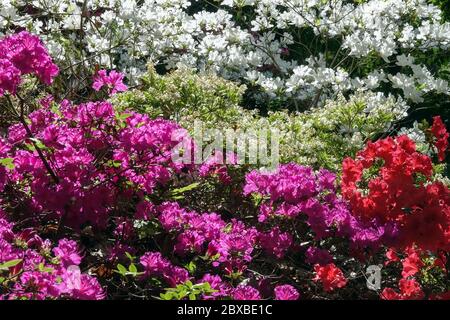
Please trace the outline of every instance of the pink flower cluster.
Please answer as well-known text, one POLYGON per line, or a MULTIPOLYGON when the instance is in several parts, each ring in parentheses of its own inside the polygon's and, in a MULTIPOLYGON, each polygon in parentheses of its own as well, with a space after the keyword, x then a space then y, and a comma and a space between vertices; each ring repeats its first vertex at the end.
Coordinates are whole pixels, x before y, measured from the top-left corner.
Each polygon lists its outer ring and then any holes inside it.
POLYGON ((32 74, 36 76, 44 83, 48 85, 51 84, 54 78, 59 73, 59 69, 53 62, 46 49, 38 37, 30 34, 25 31, 3 38, 0 42, 0 96, 4 95, 6 91, 14 95, 21 82, 21 75, 32 74))
POLYGON ((48 240, 44 240, 32 229, 23 229, 19 232, 13 232, 14 224, 7 221, 4 213, 0 210, 0 264, 16 261, 8 270, 11 279, 16 278, 16 281, 7 282, 2 284, 10 287, 7 293, 0 295, 0 300, 5 299, 72 299, 93 300, 104 299, 105 293, 95 277, 80 272, 79 265, 82 259, 77 245, 75 241, 64 239, 59 240, 58 245, 52 248, 52 243, 48 240))
POLYGON ((278 227, 273 227, 269 232, 265 233, 259 233, 259 241, 261 246, 268 254, 273 256, 279 259, 283 258, 285 254, 291 246, 293 242, 293 238, 292 235, 286 232, 281 232, 278 227))
POLYGON ((116 71, 112 69, 109 73, 105 70, 99 70, 97 74, 94 78, 94 82, 92 86, 93 90, 100 91, 104 87, 106 87, 109 95, 112 95, 118 92, 123 92, 127 90, 127 86, 123 82, 124 74, 116 71))
POLYGON ((228 171, 228 165, 237 165, 238 163, 237 155, 231 152, 230 152, 225 155, 220 151, 216 151, 213 155, 208 158, 199 168, 199 173, 201 177, 210 177, 208 176, 216 177, 222 184, 227 185, 232 184, 232 179, 228 171))
MULTIPOLYGON (((166 202, 156 206, 146 202, 138 204, 139 210, 138 216, 146 220, 151 219, 156 219, 163 230, 171 235, 176 239, 172 251, 181 258, 203 255, 209 262, 211 266, 217 268, 216 272, 224 272, 228 276, 239 274, 244 274, 247 268, 259 246, 263 247, 272 246, 268 244, 272 238, 277 239, 284 246, 289 246, 292 241, 292 236, 285 234, 280 234, 277 228, 266 234, 260 233, 254 228, 249 228, 242 222, 232 218, 229 222, 224 221, 217 213, 205 213, 201 214, 184 209, 177 202, 166 202)), ((173 286, 193 279, 186 269, 174 265, 159 252, 147 252, 140 258, 140 262, 144 269, 145 277, 154 277, 164 279, 167 284, 173 286)), ((205 299, 217 299, 231 296, 235 299, 246 299, 257 300, 262 299, 262 295, 256 288, 241 285, 233 288, 232 284, 222 280, 221 276, 205 273, 197 283, 208 282, 215 292, 209 295, 204 296, 205 299)), ((283 285, 274 291, 274 296, 281 300, 291 300, 298 299, 299 294, 291 285, 283 285)), ((272 253, 276 257, 282 257, 283 250, 272 253)))
POLYGON ((160 252, 146 252, 140 259, 140 263, 144 268, 145 276, 159 276, 166 280, 167 283, 171 286, 175 286, 178 284, 186 282, 189 278, 189 274, 185 269, 172 265, 171 262, 163 257, 160 252))
POLYGON ((220 267, 228 273, 244 271, 247 265, 252 259, 252 254, 257 244, 258 233, 255 228, 248 228, 240 221, 233 219, 227 223, 217 213, 205 213, 201 214, 194 212, 190 212, 180 207, 178 203, 166 202, 157 207, 157 218, 161 225, 166 231, 175 233, 177 241, 174 247, 174 252, 181 256, 194 253, 197 254, 206 254, 214 267, 220 267))
MULTIPOLYGON (((235 300, 261 300, 262 298, 261 293, 255 288, 251 286, 247 285, 240 285, 232 291, 232 298, 235 300)), ((297 300, 300 298, 300 294, 298 292, 293 286, 289 285, 280 285, 275 287, 273 294, 275 300, 297 300)))
MULTIPOLYGON (((393 224, 380 224, 374 221, 364 223, 353 216, 345 202, 337 196, 335 186, 335 174, 323 169, 315 173, 312 168, 292 163, 279 166, 275 172, 268 172, 253 171, 247 174, 244 189, 246 195, 252 194, 261 197, 259 221, 266 224, 277 223, 287 219, 291 220, 306 216, 306 222, 314 233, 317 240, 332 236, 341 236, 351 239, 353 248, 377 247, 383 242, 388 242, 390 238, 394 237, 396 230, 393 224)), ((288 249, 289 236, 283 233, 284 245, 280 245, 280 241, 265 241, 278 250, 288 249)), ((278 256, 283 255, 279 251, 278 256)))
MULTIPOLYGON (((22 124, 17 124, 10 127, 7 141, 0 142, 3 156, 13 159, 14 168, 7 173, 9 182, 22 184, 29 191, 30 197, 22 200, 31 216, 39 214, 46 219, 63 218, 66 225, 77 228, 86 223, 102 228, 106 226, 110 214, 115 210, 118 202, 126 200, 133 196, 133 192, 143 192, 152 193, 156 187, 166 184, 174 173, 183 169, 185 165, 173 162, 171 158, 171 149, 186 137, 177 133, 180 129, 178 125, 172 122, 163 120, 152 120, 144 115, 129 113, 124 120, 117 115, 109 102, 93 102, 77 105, 64 101, 58 107, 58 111, 47 105, 29 115, 29 126, 35 138, 42 142, 44 154, 58 179, 58 184, 53 181, 35 149, 30 147, 30 143, 22 124), (171 136, 175 131, 178 135, 176 140, 171 136)), ((0 173, 0 186, 5 178, 5 170, 2 166, 0 173)))

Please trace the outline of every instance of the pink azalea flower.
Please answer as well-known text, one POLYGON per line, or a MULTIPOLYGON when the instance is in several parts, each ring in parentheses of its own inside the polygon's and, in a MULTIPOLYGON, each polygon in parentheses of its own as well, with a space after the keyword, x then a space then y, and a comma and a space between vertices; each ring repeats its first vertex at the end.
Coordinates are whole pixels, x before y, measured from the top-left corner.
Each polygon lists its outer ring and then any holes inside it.
POLYGON ((97 279, 86 274, 82 274, 78 266, 70 266, 62 276, 63 284, 63 292, 69 295, 72 299, 85 300, 101 300, 105 298, 105 293, 103 289, 98 282, 97 279))
POLYGON ((238 287, 234 289, 233 294, 233 299, 236 300, 261 300, 261 298, 260 294, 258 290, 250 286, 246 285, 239 285, 238 287))
POLYGON ((81 263, 81 256, 79 253, 77 243, 74 241, 65 239, 61 239, 58 244, 58 246, 53 249, 53 254, 60 259, 63 265, 63 266, 78 265, 81 263))
POLYGON ((298 292, 293 286, 289 285, 281 285, 276 287, 275 286, 274 292, 276 301, 277 300, 298 300, 299 296, 300 296, 298 292))
POLYGON ((92 86, 93 90, 100 91, 102 87, 107 87, 108 93, 110 96, 118 92, 123 92, 127 90, 127 86, 123 82, 124 74, 113 70, 108 73, 106 70, 100 70, 94 78, 94 82, 92 86))

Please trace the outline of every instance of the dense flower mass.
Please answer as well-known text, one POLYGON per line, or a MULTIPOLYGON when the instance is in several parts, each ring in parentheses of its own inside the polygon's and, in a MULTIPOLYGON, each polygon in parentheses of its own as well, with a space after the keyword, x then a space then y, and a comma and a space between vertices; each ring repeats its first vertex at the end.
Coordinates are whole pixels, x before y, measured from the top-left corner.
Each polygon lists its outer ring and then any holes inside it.
MULTIPOLYGON (((396 229, 391 223, 380 224, 375 221, 363 221, 352 216, 347 204, 336 195, 335 174, 323 169, 316 173, 309 167, 293 164, 281 165, 274 173, 268 173, 253 171, 246 176, 246 184, 244 188, 244 194, 256 194, 266 199, 261 202, 258 220, 264 223, 279 219, 295 219, 305 215, 307 223, 315 235, 315 239, 322 239, 333 235, 348 237, 355 248, 378 247, 382 241, 388 241, 396 235, 396 229)), ((270 248, 266 243, 272 243, 275 255, 282 256, 282 251, 290 245, 289 234, 280 234, 275 228, 270 235, 273 239, 266 241, 267 235, 262 235, 263 247, 270 248)))
POLYGON ((400 137, 382 139, 375 142, 369 142, 366 148, 359 153, 356 159, 346 158, 343 164, 342 187, 342 195, 349 201, 354 214, 365 220, 374 220, 394 223, 400 231, 395 242, 397 246, 408 246, 415 243, 422 248, 436 251, 440 249, 448 251, 450 242, 450 189, 441 182, 431 180, 433 171, 432 163, 430 157, 417 151, 415 143, 405 135, 400 137))
POLYGON ((1 285, 9 289, 5 292, 0 289, 0 300, 7 299, 39 299, 60 298, 90 300, 96 300, 105 298, 104 290, 99 284, 95 277, 80 272, 79 264, 82 262, 78 247, 75 241, 66 239, 61 239, 56 247, 48 240, 43 240, 33 229, 24 229, 18 232, 14 232, 14 224, 7 221, 4 212, 0 210, 0 266, 9 262, 9 272, 18 279, 15 281, 2 280, 1 285))
POLYGON ((383 290, 382 297, 387 300, 419 300, 423 298, 424 294, 416 280, 413 279, 409 280, 405 279, 401 279, 399 282, 400 293, 395 292, 392 288, 386 288, 383 290))
MULTIPOLYGON (((112 105, 106 102, 99 102, 74 105, 65 101, 60 105, 57 113, 53 111, 50 106, 44 106, 39 110, 30 114, 30 129, 33 135, 46 146, 46 154, 58 179, 58 183, 54 184, 36 150, 27 149, 28 144, 27 135, 23 126, 19 124, 10 127, 8 135, 8 156, 13 159, 14 169, 8 177, 13 183, 27 183, 32 196, 26 201, 30 211, 45 213, 49 217, 63 217, 68 225, 78 227, 88 221, 98 227, 105 226, 108 217, 121 197, 129 197, 128 193, 135 187, 151 193, 157 185, 167 183, 172 173, 180 170, 184 167, 171 161, 171 148, 177 144, 178 140, 171 141, 171 134, 179 128, 175 123, 162 120, 151 120, 144 115, 131 114, 124 120, 122 128, 117 128, 120 120, 116 117, 112 105), (129 183, 124 190, 120 190, 122 183, 129 183)), ((179 139, 184 139, 180 134, 179 139)))
POLYGON ((399 91, 403 97, 415 103, 423 101, 429 93, 449 94, 448 81, 432 74, 433 66, 423 56, 434 50, 447 50, 450 45, 450 23, 442 20, 440 9, 426 0, 315 1, 301 0, 215 1, 213 7, 208 2, 136 0, 91 1, 85 4, 68 0, 59 1, 43 0, 28 4, 25 11, 20 1, 5 0, 1 3, 0 33, 8 33, 12 30, 25 27, 42 36, 57 59, 67 65, 89 56, 95 65, 126 70, 130 80, 143 72, 147 59, 163 65, 170 69, 182 64, 202 70, 212 70, 226 77, 250 84, 258 101, 278 99, 294 106, 299 103, 306 105, 337 93, 357 90, 382 91, 387 84, 393 91, 399 91), (305 37, 297 37, 301 31, 305 37))
MULTIPOLYGON (((357 5, 335 2, 345 15, 322 2, 309 2, 301 10, 314 21, 314 36, 325 35, 342 39, 341 47, 355 62, 372 51, 388 64, 395 55, 395 66, 412 69, 412 80, 403 75, 368 74, 369 79, 352 78, 337 66, 327 66, 328 56, 309 57, 307 65, 289 59, 292 49, 288 34, 277 37, 268 29, 306 28, 309 23, 295 10, 279 11, 284 3, 263 1, 245 3, 255 11, 258 23, 250 23, 251 34, 224 9, 234 10, 236 1, 223 1, 215 15, 201 9, 192 16, 185 11, 189 4, 182 1, 130 1, 125 3, 139 9, 135 24, 146 14, 159 13, 154 19, 160 24, 169 8, 176 8, 172 13, 175 24, 152 30, 153 20, 144 19, 151 32, 166 32, 166 44, 153 42, 154 58, 170 53, 164 62, 170 68, 180 61, 203 68, 213 62, 214 70, 233 78, 255 79, 268 95, 306 101, 314 96, 313 111, 292 115, 287 111, 258 115, 237 105, 244 91, 223 80, 214 85, 192 83, 206 78, 192 76, 162 81, 151 73, 136 90, 148 90, 148 81, 160 89, 143 93, 143 101, 152 107, 124 108, 126 96, 125 74, 112 70, 96 70, 94 77, 65 72, 98 57, 94 54, 64 69, 57 81, 53 81, 59 72, 41 39, 24 31, 5 36, 0 42, 0 300, 63 299, 97 300, 106 299, 220 300, 284 300, 341 298, 382 299, 449 299, 450 193, 445 160, 449 139, 444 117, 435 116, 430 127, 425 120, 394 135, 392 123, 406 116, 407 106, 401 98, 362 90, 347 98, 342 95, 320 107, 320 95, 351 90, 353 83, 375 87, 378 81, 409 82, 403 93, 408 99, 419 101, 422 95, 416 92, 419 82, 425 94, 435 90, 447 93, 447 87, 414 62, 414 56, 400 54, 399 48, 426 51, 430 47, 448 48, 447 38, 428 29, 444 32, 449 26, 434 18, 435 6, 425 6, 423 1, 366 1, 357 5), (287 145, 299 137, 286 134, 292 130, 317 145, 307 151, 297 145, 273 169, 258 163, 245 164, 246 157, 219 144, 216 150, 204 149, 176 119, 181 114, 187 127, 199 114, 211 124, 226 123, 230 118, 250 126, 271 125, 285 129, 281 137, 287 145), (365 272, 370 267, 384 267, 380 286, 371 291, 365 272), (386 15, 386 19, 363 32, 359 23, 374 24, 367 14, 386 15), (399 11, 405 8, 418 16, 413 28, 399 11), (244 67, 232 59, 235 54, 249 60, 244 67), (206 159, 197 163, 193 151, 205 152, 206 159), (290 158, 297 150, 303 150, 296 163, 290 158), (101 97, 102 88, 110 100, 92 100, 101 97), (387 36, 381 41, 379 29, 384 28, 387 36), (350 25, 360 32, 346 33, 350 25), (272 51, 259 52, 267 44, 272 51)), ((82 13, 77 4, 61 1, 53 6, 84 16, 98 5, 88 4, 82 13)), ((110 9, 104 7, 89 19, 114 21, 110 9)), ((69 30, 80 23, 70 18, 60 18, 69 30)), ((10 11, 0 11, 0 29, 12 27, 2 19, 10 11)), ((149 50, 149 46, 138 41, 139 50, 149 50)), ((14 8, 15 3, 8 1, 0 7, 14 8)), ((123 60, 115 56, 108 68, 123 60)), ((121 50, 121 56, 132 55, 131 51, 121 50)), ((113 41, 106 51, 115 51, 113 41)), ((82 47, 76 57, 85 57, 82 47)), ((97 23, 99 30, 109 24, 97 23)), ((205 79, 219 79, 216 74, 205 79)), ((88 27, 85 35, 92 38, 88 27)))
POLYGON ((0 96, 7 92, 14 94, 21 82, 21 75, 34 74, 44 83, 48 85, 52 83, 53 79, 57 75, 59 71, 58 67, 54 64, 47 50, 43 45, 39 37, 32 35, 25 31, 3 38, 0 42, 0 96))

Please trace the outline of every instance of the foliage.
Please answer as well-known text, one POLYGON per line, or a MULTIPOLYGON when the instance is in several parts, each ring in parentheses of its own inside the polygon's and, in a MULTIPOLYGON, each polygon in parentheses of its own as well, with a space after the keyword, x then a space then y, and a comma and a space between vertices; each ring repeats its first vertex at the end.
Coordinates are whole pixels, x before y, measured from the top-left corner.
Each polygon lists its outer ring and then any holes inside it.
POLYGON ((353 155, 362 147, 365 142, 378 137, 386 133, 395 131, 395 124, 407 115, 408 105, 401 99, 365 91, 360 91, 347 98, 340 94, 336 100, 328 100, 323 107, 313 109, 303 112, 290 112, 286 110, 273 112, 264 117, 254 110, 250 111, 240 106, 242 99, 243 88, 210 74, 198 73, 188 69, 180 69, 162 77, 156 73, 151 67, 148 72, 142 79, 142 85, 138 88, 113 97, 112 102, 122 110, 131 109, 148 114, 152 117, 162 117, 176 121, 194 135, 198 124, 203 129, 215 129, 224 132, 228 129, 245 131, 269 128, 278 130, 280 137, 280 161, 284 163, 292 161, 312 165, 317 168, 322 167, 337 170, 345 156, 353 155))

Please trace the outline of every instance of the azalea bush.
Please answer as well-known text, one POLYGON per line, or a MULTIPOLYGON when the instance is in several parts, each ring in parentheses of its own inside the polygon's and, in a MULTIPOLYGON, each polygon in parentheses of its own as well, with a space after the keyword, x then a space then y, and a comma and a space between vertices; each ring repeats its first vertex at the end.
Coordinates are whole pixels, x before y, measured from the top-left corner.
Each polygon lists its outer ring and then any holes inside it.
MULTIPOLYGON (((86 61, 89 78, 72 80, 84 74, 71 74, 63 67, 58 67, 49 50, 56 42, 19 30, 0 39, 0 109, 3 115, 0 142, 0 299, 160 299, 164 300, 229 299, 241 300, 356 299, 449 299, 450 192, 446 166, 449 134, 441 116, 402 130, 395 126, 407 115, 408 105, 403 98, 365 90, 325 100, 310 110, 294 113, 287 111, 260 113, 243 108, 245 87, 220 78, 215 74, 201 73, 183 68, 162 77, 153 69, 135 86, 130 76, 112 68, 93 67, 86 61), (192 120, 201 119, 209 127, 221 126, 256 127, 264 124, 281 128, 281 163, 272 168, 240 163, 239 155, 229 150, 215 150, 199 163, 191 160, 201 146, 193 135, 192 120), (380 269, 380 285, 368 285, 366 269, 370 266, 380 269)), ((23 4, 19 2, 8 3, 6 27, 10 28, 20 14, 38 8, 41 3, 23 4)), ((161 16, 175 6, 184 13, 185 2, 139 2, 140 6, 162 6, 161 16)), ((81 7, 82 25, 97 16, 107 18, 108 7, 102 7, 93 15, 87 14, 92 7, 81 7)), ((36 29, 43 10, 26 18, 36 29)), ((240 22, 234 28, 241 31, 250 12, 242 12, 240 22)), ((427 5, 421 17, 425 19, 438 9, 427 5)), ((385 59, 391 57, 387 48, 373 47, 385 59)), ((205 21, 199 31, 208 39, 209 26, 205 21)), ((270 4, 250 3, 258 13, 270 4)), ((78 5, 69 2, 68 12, 77 12, 78 5)), ((430 28, 446 28, 446 24, 431 24, 430 28)), ((206 19, 207 13, 197 13, 196 19, 206 19)), ((426 49, 425 43, 414 43, 421 51, 426 49)), ((284 17, 296 13, 289 10, 278 15, 284 17)), ((310 3, 308 10, 325 2, 310 3)), ((172 31, 162 23, 159 30, 172 31)), ((55 22, 69 24, 66 17, 55 22)), ((357 56, 364 54, 347 46, 357 56)), ((317 27, 319 32, 334 31, 317 27)), ((360 6, 375 5, 364 1, 360 6)), ((235 3, 224 1, 224 7, 235 3)))

